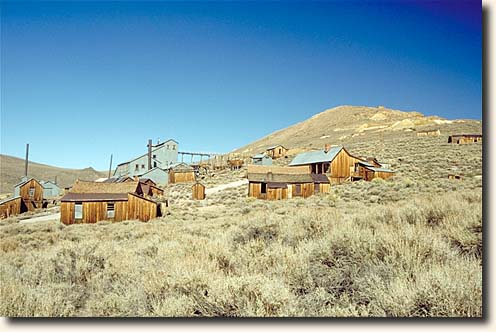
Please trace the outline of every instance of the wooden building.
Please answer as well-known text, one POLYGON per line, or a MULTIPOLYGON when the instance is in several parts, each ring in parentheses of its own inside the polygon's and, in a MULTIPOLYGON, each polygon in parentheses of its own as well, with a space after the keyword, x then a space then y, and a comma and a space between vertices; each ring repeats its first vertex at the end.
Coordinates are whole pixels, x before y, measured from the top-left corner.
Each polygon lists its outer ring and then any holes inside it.
POLYGON ((381 167, 381 164, 377 165, 372 163, 363 161, 358 161, 355 165, 354 171, 352 175, 353 180, 358 180, 362 179, 366 181, 370 181, 375 178, 387 179, 394 176, 395 172, 392 170, 387 168, 381 167))
POLYGON ((448 143, 459 144, 470 144, 475 143, 482 142, 482 135, 480 134, 459 134, 455 135, 452 135, 448 137, 448 143))
POLYGON ((23 203, 21 196, 17 196, 0 201, 0 219, 20 214, 23 203))
POLYGON ((231 170, 240 170, 244 163, 245 162, 241 159, 230 159, 232 160, 228 160, 228 165, 231 170))
POLYGON ((142 197, 138 192, 138 182, 104 183, 77 181, 66 195, 61 200, 61 222, 67 225, 77 223, 95 223, 101 220, 107 220, 118 221, 136 219, 143 221, 147 221, 161 215, 158 204, 141 193, 142 197))
POLYGON ((316 193, 325 193, 329 192, 330 186, 330 180, 324 175, 320 175, 310 174, 308 167, 288 167, 268 166, 248 165, 248 176, 249 185, 248 196, 261 199, 276 200, 291 198, 298 196, 306 198, 316 193))
POLYGON ((192 199, 195 200, 201 200, 205 199, 205 187, 203 184, 196 182, 192 187, 192 199))
POLYGON ((136 189, 136 193, 140 196, 147 197, 158 197, 163 196, 164 192, 164 190, 152 184, 153 182, 154 181, 147 182, 143 181, 139 181, 136 189))
POLYGON ((268 147, 266 150, 267 155, 274 159, 286 156, 288 149, 281 145, 273 145, 275 146, 268 147))
POLYGON ((44 190, 40 182, 33 178, 27 178, 22 181, 14 186, 14 197, 21 196, 23 203, 20 213, 28 211, 33 211, 38 208, 42 208, 43 202, 43 194, 44 190))
POLYGON ((185 163, 179 163, 172 165, 169 169, 169 174, 168 176, 170 185, 171 184, 176 183, 180 183, 195 182, 196 178, 195 173, 195 171, 193 167, 185 163))
POLYGON ((436 137, 440 136, 441 133, 439 129, 435 130, 429 130, 421 131, 417 132, 417 137, 436 137))

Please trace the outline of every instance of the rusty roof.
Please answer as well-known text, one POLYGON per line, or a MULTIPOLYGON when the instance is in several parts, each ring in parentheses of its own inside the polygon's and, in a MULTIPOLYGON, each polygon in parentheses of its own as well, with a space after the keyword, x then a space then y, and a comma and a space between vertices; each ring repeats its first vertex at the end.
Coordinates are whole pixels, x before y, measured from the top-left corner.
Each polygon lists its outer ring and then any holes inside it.
POLYGON ((75 193, 69 192, 61 198, 61 202, 73 202, 104 201, 128 201, 128 193, 75 193))

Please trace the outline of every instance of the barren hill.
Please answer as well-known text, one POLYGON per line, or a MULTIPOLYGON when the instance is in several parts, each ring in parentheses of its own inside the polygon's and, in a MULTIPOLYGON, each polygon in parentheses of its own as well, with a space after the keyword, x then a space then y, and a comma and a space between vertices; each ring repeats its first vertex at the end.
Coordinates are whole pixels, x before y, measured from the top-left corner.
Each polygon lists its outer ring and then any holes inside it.
POLYGON ((236 153, 251 154, 262 152, 269 146, 280 144, 291 149, 289 153, 293 154, 303 150, 322 147, 326 143, 345 145, 353 145, 364 140, 383 141, 406 136, 416 137, 416 132, 420 131, 440 129, 442 136, 465 132, 482 133, 482 125, 480 121, 472 120, 449 120, 436 116, 426 116, 417 112, 407 112, 386 108, 382 106, 375 107, 357 106, 339 106, 317 114, 306 120, 286 128, 274 132, 254 142, 235 150, 236 153))
MULTIPOLYGON (((105 173, 97 171, 90 167, 83 169, 65 169, 33 162, 29 162, 28 175, 39 180, 54 180, 56 175, 59 186, 64 187, 71 185, 76 179, 94 180, 105 175, 105 173)), ((21 178, 24 174, 24 160, 19 158, 0 154, 0 193, 12 193, 14 184, 18 183, 21 178)))

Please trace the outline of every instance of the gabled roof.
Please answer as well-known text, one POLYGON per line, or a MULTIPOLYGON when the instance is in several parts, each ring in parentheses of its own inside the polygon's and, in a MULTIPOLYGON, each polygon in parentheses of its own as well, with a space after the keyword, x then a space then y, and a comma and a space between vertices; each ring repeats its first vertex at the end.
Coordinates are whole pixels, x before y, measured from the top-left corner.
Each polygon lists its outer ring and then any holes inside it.
POLYGON ((194 171, 194 168, 191 166, 183 162, 177 162, 179 163, 174 163, 170 165, 169 165, 168 169, 172 169, 177 172, 178 171, 185 171, 189 172, 190 171, 194 171))
POLYGON ((140 175, 140 177, 141 179, 144 175, 149 173, 153 171, 160 171, 166 173, 167 173, 167 170, 161 169, 163 168, 155 167, 151 169, 140 175))
POLYGON ((96 201, 128 201, 128 193, 73 193, 69 192, 61 198, 61 202, 73 202, 96 201))
POLYGON ((3 200, 0 200, 0 205, 8 202, 11 201, 21 198, 21 196, 15 196, 13 197, 7 198, 3 200))
POLYGON ((34 180, 39 183, 40 183, 39 181, 32 177, 28 178, 20 182, 13 186, 15 187, 19 187, 27 183, 32 180, 34 180))
POLYGON ((252 159, 258 159, 267 158, 271 158, 271 157, 261 153, 257 154, 253 156, 252 155, 252 159))
POLYGON ((376 172, 383 172, 390 173, 394 173, 396 172, 390 169, 385 168, 373 167, 365 166, 366 169, 376 172))
POLYGON ((47 181, 40 181, 40 183, 42 186, 42 187, 46 188, 46 185, 50 185, 60 188, 55 182, 49 180, 47 181))
POLYGON ((335 146, 330 148, 330 149, 327 153, 322 150, 313 151, 305 152, 298 154, 289 164, 289 166, 305 165, 309 164, 325 162, 331 162, 344 147, 342 146, 335 146))
POLYGON ((281 144, 276 144, 278 145, 274 145, 267 148, 266 150, 271 150, 276 148, 280 146, 281 147, 287 150, 287 148, 286 148, 281 144))
MULTIPOLYGON (((152 144, 152 153, 163 146, 166 143, 172 141, 176 143, 176 144, 180 144, 178 142, 172 139, 169 139, 159 144, 155 145, 152 144)), ((147 155, 148 153, 148 152, 146 153, 141 155, 133 159, 126 162, 121 163, 116 166, 118 167, 127 164, 128 164, 134 161, 147 155)), ((153 158, 152 159, 152 160, 156 161, 160 162, 159 161, 153 158)))

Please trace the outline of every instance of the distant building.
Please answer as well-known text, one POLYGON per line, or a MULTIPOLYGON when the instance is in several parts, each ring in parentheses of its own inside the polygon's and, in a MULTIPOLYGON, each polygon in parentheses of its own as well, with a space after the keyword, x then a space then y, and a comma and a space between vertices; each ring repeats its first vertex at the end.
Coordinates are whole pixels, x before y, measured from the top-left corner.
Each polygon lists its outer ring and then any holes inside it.
POLYGON ((62 190, 55 182, 51 181, 40 181, 41 186, 42 184, 43 190, 43 194, 44 198, 53 198, 57 197, 62 194, 62 190))
POLYGON ((417 132, 417 137, 435 137, 440 136, 441 133, 439 129, 436 130, 422 131, 417 132))
POLYGON ((261 165, 268 166, 272 165, 272 159, 270 156, 263 154, 257 154, 252 157, 252 163, 255 165, 261 165))
POLYGON ((266 151, 267 155, 274 159, 275 159, 286 156, 288 149, 281 145, 275 145, 267 148, 266 151))
POLYGON ((140 177, 144 174, 155 168, 166 170, 173 164, 177 163, 178 155, 178 142, 172 139, 167 140, 167 141, 153 145, 149 148, 149 152, 142 155, 127 162, 118 165, 114 173, 113 177, 117 177, 128 176, 132 177, 136 176, 140 177))
POLYGON ((448 143, 459 144, 470 144, 480 142, 482 142, 482 135, 480 134, 455 134, 457 135, 452 135, 448 137, 448 143))
POLYGON ((170 184, 177 183, 195 182, 196 179, 194 167, 182 162, 180 163, 176 163, 170 166, 168 170, 168 181, 170 184))
POLYGON ((28 211, 32 211, 38 208, 42 208, 44 194, 44 190, 42 186, 39 181, 33 178, 28 178, 24 177, 22 181, 14 186, 14 193, 13 197, 21 196, 23 203, 20 213, 28 211))

